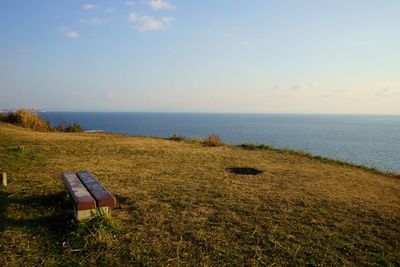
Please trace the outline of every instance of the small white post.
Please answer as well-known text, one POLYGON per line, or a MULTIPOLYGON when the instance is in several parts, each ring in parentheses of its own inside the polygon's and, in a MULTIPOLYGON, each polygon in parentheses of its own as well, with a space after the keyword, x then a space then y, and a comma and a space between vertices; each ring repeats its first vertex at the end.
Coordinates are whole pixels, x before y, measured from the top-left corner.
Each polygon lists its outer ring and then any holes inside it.
POLYGON ((1 174, 2 180, 1 178, 2 182, 2 186, 6 187, 7 185, 7 173, 6 172, 2 172, 2 176, 1 174))

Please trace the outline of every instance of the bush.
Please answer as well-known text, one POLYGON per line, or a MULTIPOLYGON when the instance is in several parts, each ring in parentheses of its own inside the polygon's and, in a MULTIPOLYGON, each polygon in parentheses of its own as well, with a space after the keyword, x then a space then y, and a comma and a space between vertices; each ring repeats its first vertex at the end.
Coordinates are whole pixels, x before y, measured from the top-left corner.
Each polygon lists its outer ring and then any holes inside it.
POLYGON ((55 126, 55 130, 60 131, 66 131, 66 126, 67 128, 65 120, 61 117, 60 117, 56 119, 57 123, 56 128, 55 126))
POLYGON ((168 139, 175 141, 183 141, 186 139, 184 137, 174 134, 168 139))
POLYGON ((6 121, 6 114, 4 113, 0 113, 0 121, 6 121))
POLYGON ((63 118, 57 119, 58 125, 54 127, 46 120, 42 118, 36 113, 33 111, 25 109, 20 109, 22 110, 17 110, 12 112, 6 113, 0 113, 0 121, 8 122, 9 123, 26 128, 29 128, 38 131, 51 131, 74 132, 83 132, 84 130, 76 121, 71 125, 67 127, 65 122, 63 118))
POLYGON ((54 130, 50 123, 46 120, 42 119, 39 115, 34 112, 30 110, 25 109, 21 109, 21 110, 14 111, 9 113, 5 115, 2 119, 7 122, 13 124, 26 128, 29 128, 38 131, 52 131, 54 130))
POLYGON ((205 146, 214 147, 225 145, 224 144, 218 135, 214 134, 213 134, 208 137, 208 138, 203 141, 203 145, 205 146))
POLYGON ((65 127, 65 132, 84 132, 84 129, 76 122, 74 122, 74 123, 66 128, 65 127))

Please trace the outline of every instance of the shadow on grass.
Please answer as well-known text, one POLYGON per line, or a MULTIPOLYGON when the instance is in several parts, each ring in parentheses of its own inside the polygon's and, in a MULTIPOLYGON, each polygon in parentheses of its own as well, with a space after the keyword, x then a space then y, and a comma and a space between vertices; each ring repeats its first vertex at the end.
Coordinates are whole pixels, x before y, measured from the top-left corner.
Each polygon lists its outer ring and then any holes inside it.
POLYGON ((5 213, 9 204, 8 197, 9 194, 5 192, 0 189, 0 233, 1 233, 5 230, 6 224, 6 218, 5 213))
POLYGON ((70 203, 68 200, 65 192, 41 196, 15 197, 8 192, 0 191, 0 234, 9 228, 14 229, 18 229, 31 232, 35 234, 39 234, 50 241, 60 241, 66 238, 70 231, 71 231, 70 222, 73 217, 70 203), (12 217, 13 212, 19 213, 20 216, 12 217))
POLYGON ((256 175, 262 173, 262 171, 254 168, 245 167, 245 168, 236 167, 232 167, 227 169, 228 171, 234 174, 251 175, 256 175))

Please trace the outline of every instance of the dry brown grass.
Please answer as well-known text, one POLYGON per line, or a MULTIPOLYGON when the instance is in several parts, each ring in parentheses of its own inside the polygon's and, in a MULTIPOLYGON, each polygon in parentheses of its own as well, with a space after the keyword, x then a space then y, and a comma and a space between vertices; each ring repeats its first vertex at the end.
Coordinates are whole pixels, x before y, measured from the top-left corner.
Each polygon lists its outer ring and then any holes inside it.
POLYGON ((9 188, 0 192, 0 265, 70 264, 95 265, 202 265, 219 266, 246 265, 250 266, 267 265, 389 265, 400 265, 400 180, 362 169, 330 163, 324 163, 299 155, 263 150, 252 151, 230 146, 205 147, 200 144, 142 137, 102 134, 36 133, 0 122, 0 146, 25 146, 23 151, 0 150, 0 169, 9 172, 9 188), (85 169, 91 171, 118 199, 118 206, 113 212, 113 222, 119 226, 119 231, 100 231, 91 242, 76 245, 70 235, 78 232, 69 221, 71 217, 70 207, 63 193, 65 191, 59 176, 62 171, 76 171, 85 169), (263 172, 257 175, 236 175, 226 169, 235 167, 255 168, 263 172))
POLYGON ((34 112, 30 110, 25 109, 21 109, 13 112, 11 112, 5 115, 3 115, 2 120, 4 120, 8 122, 25 128, 29 128, 38 131, 53 131, 53 127, 51 126, 49 122, 39 117, 39 115, 34 112))
POLYGON ((221 139, 218 135, 214 134, 211 134, 210 136, 202 141, 203 146, 216 147, 224 145, 223 141, 221 139))

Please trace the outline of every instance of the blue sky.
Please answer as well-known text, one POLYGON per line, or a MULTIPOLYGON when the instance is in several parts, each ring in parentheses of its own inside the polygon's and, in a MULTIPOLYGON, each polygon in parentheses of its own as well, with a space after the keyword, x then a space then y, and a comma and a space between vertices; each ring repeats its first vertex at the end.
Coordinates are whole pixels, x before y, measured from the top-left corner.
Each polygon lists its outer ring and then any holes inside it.
POLYGON ((27 108, 69 110, 138 111, 296 113, 400 114, 400 0, 339 0, 335 1, 295 0, 213 0, 194 1, 184 0, 71 0, 65 1, 43 0, 1 0, 0 13, 0 108, 27 108))

